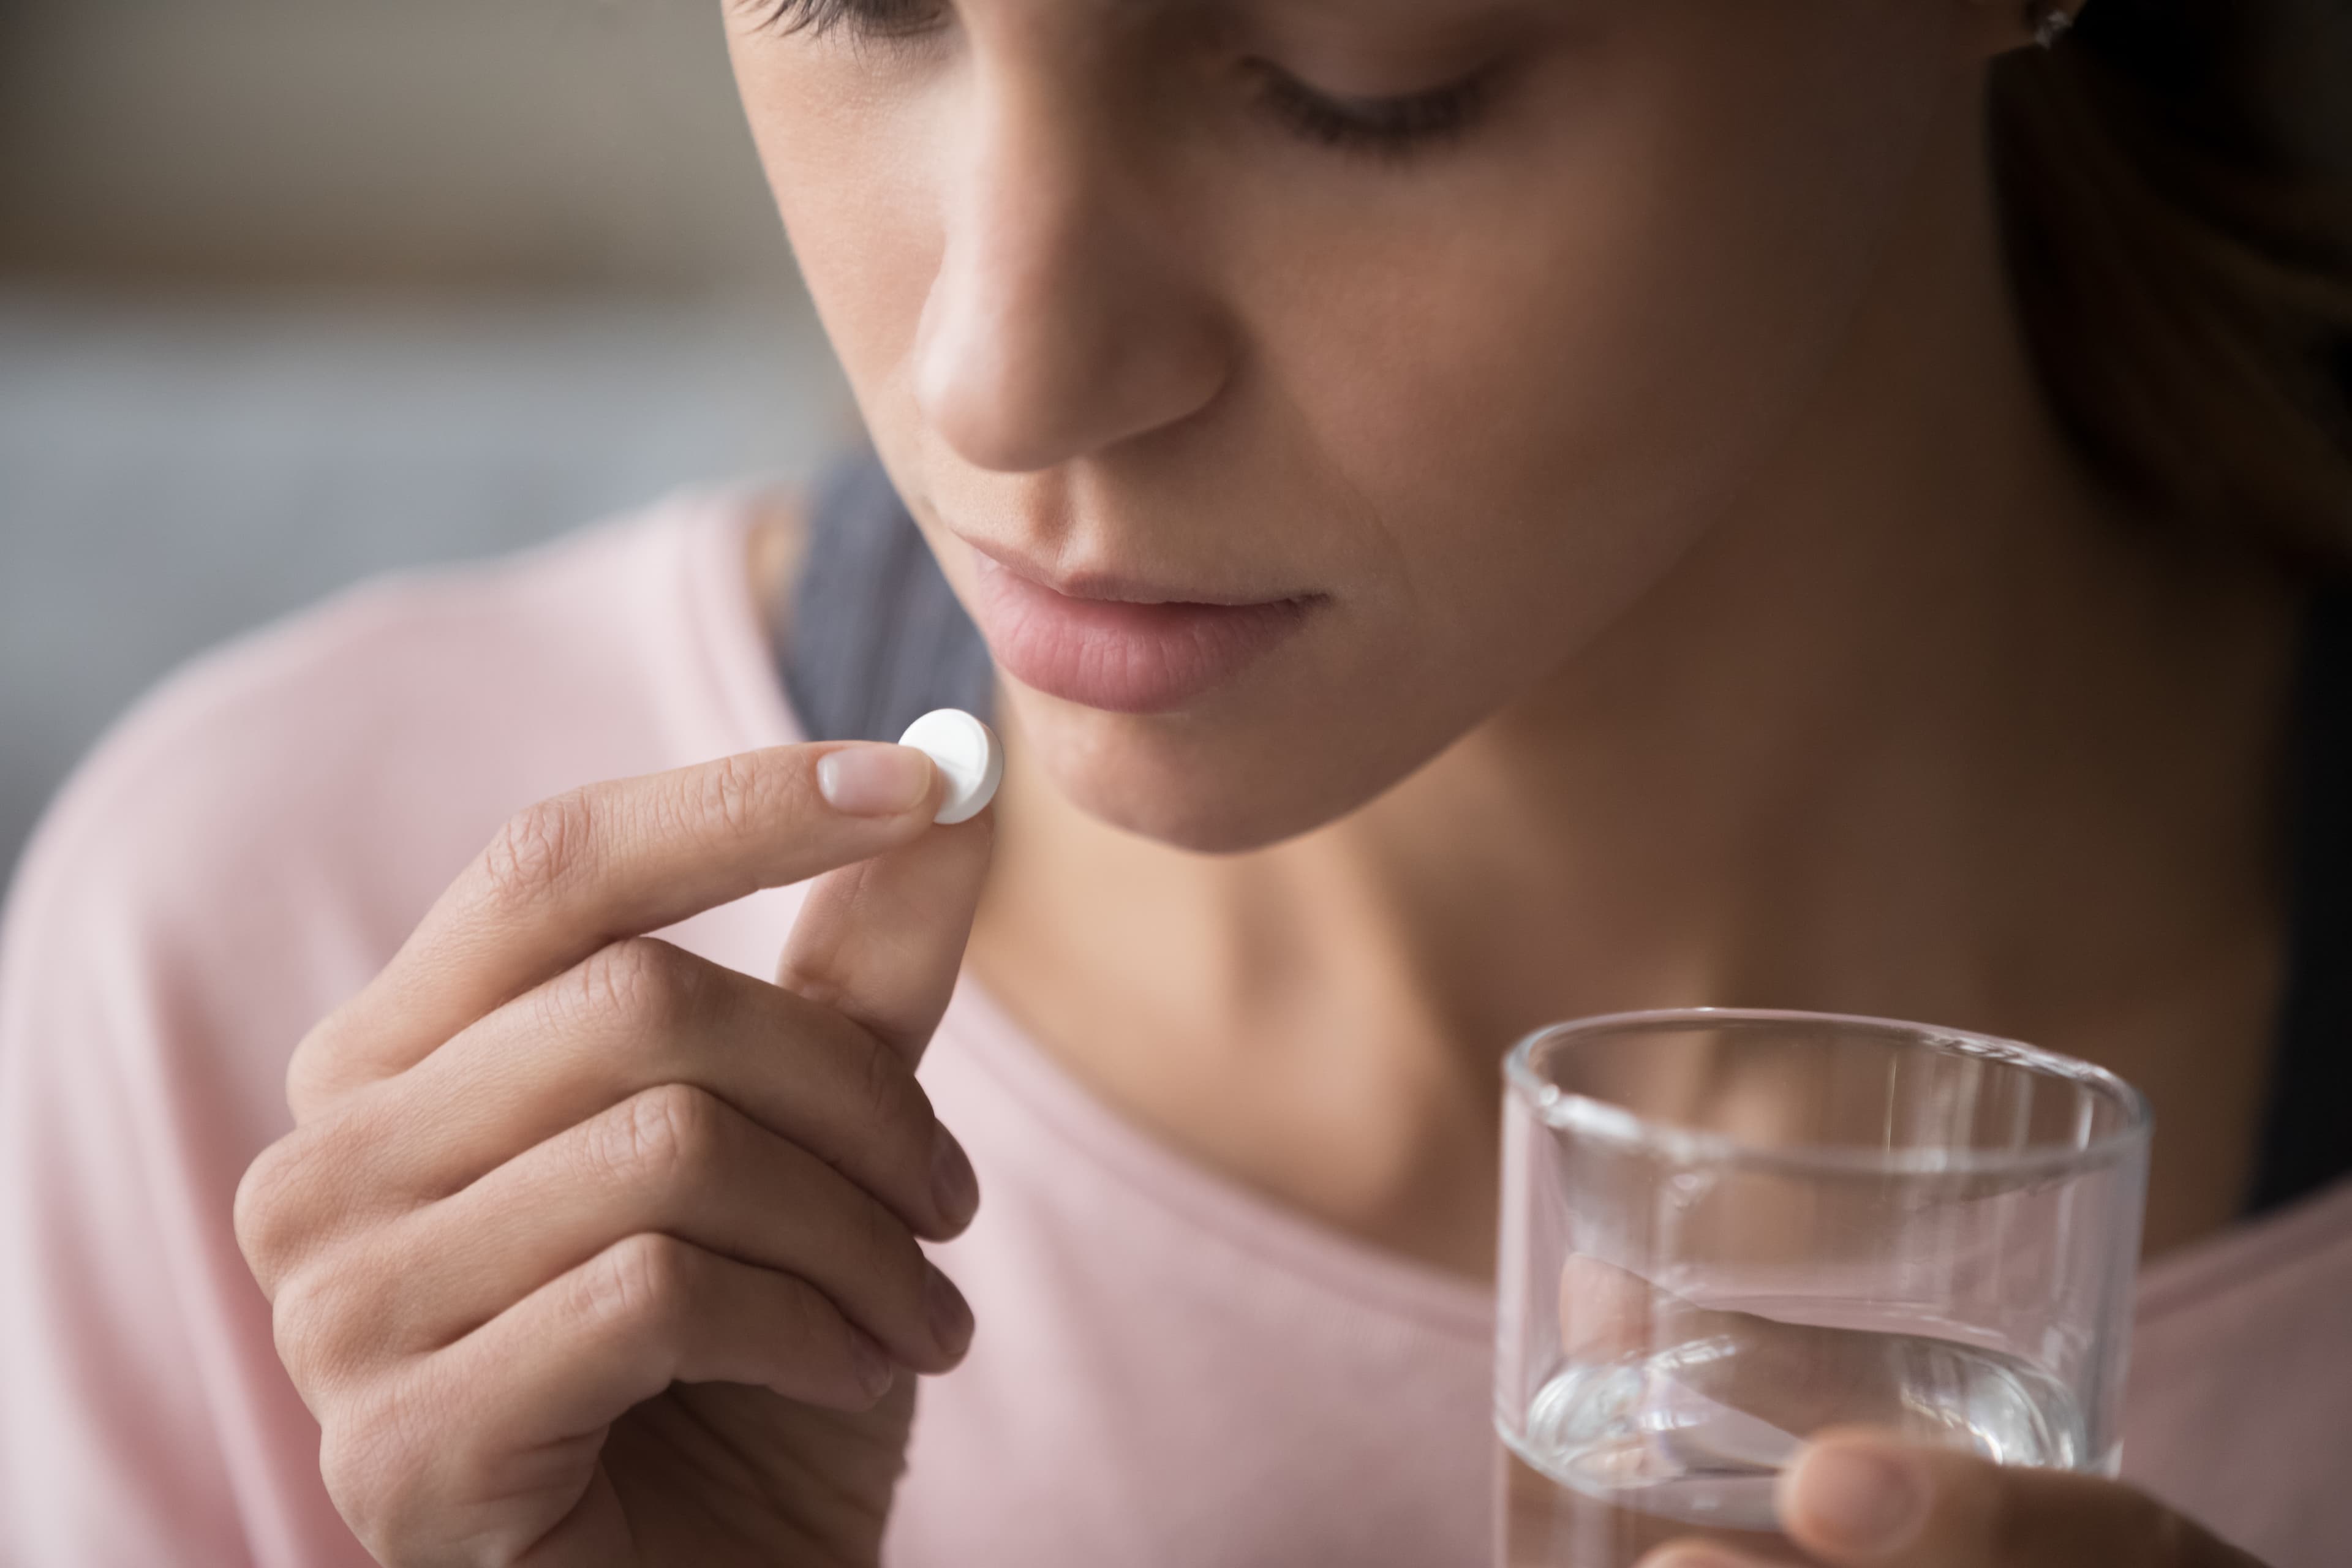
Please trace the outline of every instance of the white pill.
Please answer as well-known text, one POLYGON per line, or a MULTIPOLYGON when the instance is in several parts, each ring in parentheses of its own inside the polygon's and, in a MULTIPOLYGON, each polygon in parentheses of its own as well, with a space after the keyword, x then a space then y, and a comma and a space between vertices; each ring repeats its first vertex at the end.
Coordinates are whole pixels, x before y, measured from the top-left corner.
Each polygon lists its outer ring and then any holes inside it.
POLYGON ((965 822, 988 806, 1001 784, 1003 763, 1002 745, 994 732, 982 721, 961 710, 941 709, 919 717, 903 734, 898 743, 919 750, 930 757, 947 781, 947 796, 934 821, 941 826, 965 822))

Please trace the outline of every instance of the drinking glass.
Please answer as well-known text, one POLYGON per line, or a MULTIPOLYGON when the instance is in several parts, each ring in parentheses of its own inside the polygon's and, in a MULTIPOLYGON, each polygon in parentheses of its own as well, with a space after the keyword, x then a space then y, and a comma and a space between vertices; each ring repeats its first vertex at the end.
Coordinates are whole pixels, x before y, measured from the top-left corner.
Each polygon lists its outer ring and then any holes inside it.
POLYGON ((2103 1069, 2016 1043, 1909 1023, 1794 1013, 1698 1009, 1610 1016, 1554 1026, 1528 1038, 1507 1058, 1495 1385, 1500 1562, 1507 1568, 1624 1568, 1664 1541, 1698 1536, 1770 1561, 1808 1562, 1775 1528, 1773 1482, 1807 1437, 1834 1425, 1864 1424, 2007 1463, 2113 1475, 2151 1122, 2143 1097, 2103 1069))

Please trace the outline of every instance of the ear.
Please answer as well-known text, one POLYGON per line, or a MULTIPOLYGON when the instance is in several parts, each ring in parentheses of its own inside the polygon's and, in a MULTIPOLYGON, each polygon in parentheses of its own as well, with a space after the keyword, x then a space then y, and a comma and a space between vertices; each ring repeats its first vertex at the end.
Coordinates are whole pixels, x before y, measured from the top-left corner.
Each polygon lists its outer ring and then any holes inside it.
POLYGON ((1962 45, 1975 58, 1988 59, 2022 47, 2056 45, 2089 0, 1958 0, 1963 16, 1960 30, 1962 45))

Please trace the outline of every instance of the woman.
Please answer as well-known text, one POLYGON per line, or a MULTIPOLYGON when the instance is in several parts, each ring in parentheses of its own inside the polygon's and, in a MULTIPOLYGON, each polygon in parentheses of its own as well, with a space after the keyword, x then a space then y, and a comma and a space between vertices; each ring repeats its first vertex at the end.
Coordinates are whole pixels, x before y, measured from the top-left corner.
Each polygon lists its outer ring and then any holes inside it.
POLYGON ((1540 1022, 1629 1006, 1720 1002, 1918 1016, 2025 1038, 2103 1062, 2147 1089, 2159 1117, 2125 1483, 1998 1471, 1858 1434, 1813 1447, 1782 1489, 1784 1522, 1822 1562, 1918 1568, 2244 1563, 2316 1568, 2352 1544, 2335 1460, 2352 1441, 2352 1200, 2331 1109, 2345 888, 2320 772, 2352 718, 2294 693, 2333 668, 2314 605, 2352 544, 2352 421, 2327 361, 2352 328, 2352 229, 2307 165, 2328 86, 2292 0, 2095 0, 2088 14, 1990 0, 741 0, 727 20, 745 102, 795 247, 887 469, 852 473, 801 525, 758 500, 694 500, 509 565, 369 589, 185 675, 116 737, 60 802, 16 890, 5 958, 3 1542, 23 1563, 1473 1563, 1488 1551, 1486 1394, 1497 1053, 1540 1022), (933 828, 936 777, 883 721, 976 676, 910 545, 916 530, 985 637, 1013 765, 992 820, 933 828))

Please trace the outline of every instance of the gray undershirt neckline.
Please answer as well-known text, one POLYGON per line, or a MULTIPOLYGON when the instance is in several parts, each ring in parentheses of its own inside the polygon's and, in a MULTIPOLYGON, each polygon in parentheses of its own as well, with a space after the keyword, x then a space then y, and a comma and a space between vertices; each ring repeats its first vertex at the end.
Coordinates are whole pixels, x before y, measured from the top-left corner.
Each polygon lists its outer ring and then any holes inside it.
POLYGON ((960 708, 986 719, 993 707, 994 670, 983 640, 950 589, 935 559, 878 462, 868 456, 835 466, 820 485, 810 510, 806 545, 793 592, 782 598, 776 640, 786 690, 811 740, 895 741, 915 719, 937 708, 960 708))

